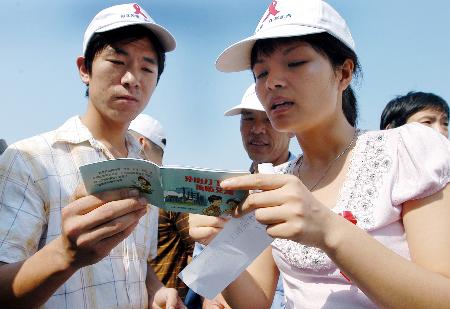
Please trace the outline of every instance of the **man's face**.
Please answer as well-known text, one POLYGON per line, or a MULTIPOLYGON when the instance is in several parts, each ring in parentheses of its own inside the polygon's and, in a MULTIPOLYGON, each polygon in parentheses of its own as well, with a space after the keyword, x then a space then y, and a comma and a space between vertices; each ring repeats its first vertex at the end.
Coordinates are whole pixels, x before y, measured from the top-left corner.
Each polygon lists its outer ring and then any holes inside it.
POLYGON ((89 107, 88 112, 95 113, 107 122, 120 123, 128 123, 138 115, 146 106, 156 86, 158 73, 157 55, 153 46, 149 39, 143 38, 135 41, 126 43, 122 42, 117 43, 113 46, 107 46, 99 53, 95 57, 92 64, 92 70, 91 74, 81 74, 83 82, 89 85, 89 107))
POLYGON ((246 151, 251 160, 257 163, 271 163, 277 165, 285 162, 288 151, 289 143, 289 133, 284 133, 274 130, 265 112, 264 111, 248 110, 243 110, 241 116, 241 121, 240 128, 243 144, 246 151))

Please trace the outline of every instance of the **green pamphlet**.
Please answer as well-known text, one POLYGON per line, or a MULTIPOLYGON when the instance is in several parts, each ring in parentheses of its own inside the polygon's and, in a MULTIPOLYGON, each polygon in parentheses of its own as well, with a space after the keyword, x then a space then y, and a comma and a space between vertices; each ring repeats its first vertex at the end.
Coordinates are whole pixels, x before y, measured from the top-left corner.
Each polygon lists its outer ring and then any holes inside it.
POLYGON ((245 198, 247 191, 240 190, 230 191, 223 190, 220 186, 220 182, 227 178, 249 174, 245 171, 230 171, 188 167, 168 166, 159 166, 149 161, 138 159, 125 158, 121 159, 103 161, 85 165, 80 167, 81 175, 88 194, 123 188, 137 188, 150 204, 169 211, 193 213, 214 216, 219 216, 228 213, 245 198))

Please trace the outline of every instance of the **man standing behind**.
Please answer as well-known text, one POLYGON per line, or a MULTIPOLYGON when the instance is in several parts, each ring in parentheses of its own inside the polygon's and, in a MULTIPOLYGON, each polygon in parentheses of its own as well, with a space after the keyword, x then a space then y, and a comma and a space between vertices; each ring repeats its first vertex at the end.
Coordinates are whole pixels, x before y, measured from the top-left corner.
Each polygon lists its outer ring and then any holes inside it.
MULTIPOLYGON (((293 135, 289 133, 278 132, 272 126, 263 107, 257 97, 254 83, 246 91, 240 104, 225 112, 225 116, 241 115, 240 129, 243 145, 249 157, 252 161, 250 168, 250 173, 257 173, 258 164, 263 163, 271 163, 277 168, 281 168, 289 161, 296 158, 289 151, 289 147, 290 139, 293 135)), ((205 245, 209 243, 222 229, 228 219, 219 217, 212 217, 190 214, 189 217, 189 233, 194 240, 205 245)), ((284 308, 284 297, 281 279, 278 284, 272 307, 273 309, 284 308)), ((228 306, 220 294, 215 300, 204 300, 203 308, 228 308, 228 306)), ((194 255, 200 250, 198 245, 196 244, 194 255)))
POLYGON ((250 172, 257 172, 257 166, 261 163, 271 163, 275 166, 279 166, 295 158, 289 151, 289 146, 290 140, 293 136, 292 134, 279 132, 273 128, 267 115, 264 109, 256 95, 255 88, 254 82, 244 94, 240 104, 226 111, 225 116, 241 115, 240 129, 243 145, 249 157, 252 161, 250 172))
POLYGON ((125 4, 107 8, 96 15, 84 33, 83 54, 76 61, 81 79, 87 86, 88 105, 84 116, 70 118, 58 129, 16 143, 7 149, 0 159, 0 280, 0 303, 7 307, 81 308, 142 308, 151 305, 162 307, 182 306, 175 290, 163 287, 147 264, 148 257, 156 252, 156 225, 157 213, 135 189, 126 189, 87 195, 82 188, 73 193, 80 182, 79 167, 84 164, 124 157, 139 157, 139 145, 127 132, 129 124, 146 106, 156 86, 164 67, 165 53, 175 48, 175 40, 169 32, 153 21, 148 13, 137 4, 125 4))
MULTIPOLYGON (((192 256, 194 243, 189 234, 188 215, 184 213, 168 211, 159 208, 158 229, 158 244, 157 255, 152 259, 149 262, 161 282, 167 287, 176 288, 180 297, 183 301, 188 289, 182 280, 177 276, 183 268, 187 266, 189 260, 192 256)), ((139 114, 131 123, 129 128, 131 132, 140 143, 144 158, 157 164, 162 165, 164 151, 166 144, 166 138, 162 126, 156 119, 144 114, 139 114)))

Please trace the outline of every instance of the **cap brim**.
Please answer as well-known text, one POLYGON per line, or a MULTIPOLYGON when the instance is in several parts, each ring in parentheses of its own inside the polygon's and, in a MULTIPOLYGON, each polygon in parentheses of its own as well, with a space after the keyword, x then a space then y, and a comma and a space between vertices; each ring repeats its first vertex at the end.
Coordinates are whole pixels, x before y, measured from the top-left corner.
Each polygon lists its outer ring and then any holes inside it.
POLYGON ((236 106, 226 111, 225 110, 224 116, 233 116, 241 114, 242 110, 241 106, 239 105, 237 106, 236 106))
POLYGON ((141 25, 146 27, 153 32, 160 42, 165 52, 173 51, 176 47, 176 40, 168 30, 158 24, 150 23, 134 22, 126 21, 122 23, 116 23, 103 27, 95 32, 104 32, 132 25, 141 25))
POLYGON ((302 25, 294 25, 281 25, 278 27, 274 27, 270 28, 266 31, 261 30, 255 34, 232 45, 224 50, 219 56, 216 61, 216 67, 219 71, 226 72, 236 72, 250 69, 250 58, 252 49, 254 44, 257 40, 271 38, 291 37, 326 32, 326 30, 302 25))
POLYGON ((224 115, 227 116, 233 116, 238 115, 242 113, 242 110, 247 110, 260 111, 265 112, 261 104, 261 108, 258 108, 250 105, 240 104, 236 106, 226 111, 225 111, 224 115))

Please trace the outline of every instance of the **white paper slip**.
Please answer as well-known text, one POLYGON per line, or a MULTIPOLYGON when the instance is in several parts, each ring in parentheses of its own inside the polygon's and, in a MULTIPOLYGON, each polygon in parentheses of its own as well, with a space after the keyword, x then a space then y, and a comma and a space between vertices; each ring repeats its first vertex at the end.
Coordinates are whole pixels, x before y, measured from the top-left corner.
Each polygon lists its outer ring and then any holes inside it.
POLYGON ((206 298, 211 299, 222 291, 246 269, 250 263, 270 245, 273 239, 267 235, 265 226, 256 221, 254 211, 240 218, 232 218, 225 226, 223 230, 215 238, 179 275, 185 284, 198 294, 206 298))
MULTIPOLYGON (((198 294, 206 298, 211 299, 221 292, 247 268, 255 258, 261 254, 271 243, 273 240, 266 232, 266 226, 256 221, 254 211, 240 218, 233 218, 226 224, 224 228, 211 242, 179 275, 185 284, 198 294)), ((259 171, 263 173, 274 173, 273 165, 265 165, 262 171, 259 165, 259 171)))

